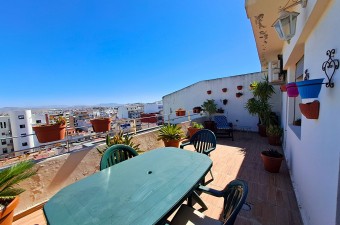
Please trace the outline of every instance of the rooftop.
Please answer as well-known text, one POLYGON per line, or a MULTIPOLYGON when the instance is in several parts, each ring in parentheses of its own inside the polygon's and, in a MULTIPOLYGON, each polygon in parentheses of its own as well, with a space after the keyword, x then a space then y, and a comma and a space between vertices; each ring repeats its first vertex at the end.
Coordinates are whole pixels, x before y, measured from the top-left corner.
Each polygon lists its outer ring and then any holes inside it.
MULTIPOLYGON (((247 203, 241 211, 234 225, 253 225, 266 224, 287 225, 291 224, 298 225, 303 224, 300 215, 299 209, 294 192, 288 169, 284 161, 279 174, 272 174, 265 171, 260 156, 260 152, 269 148, 275 148, 282 152, 281 147, 276 147, 270 146, 267 142, 267 138, 260 137, 257 133, 247 132, 235 132, 235 142, 230 139, 220 138, 216 139, 218 144, 216 150, 211 153, 211 158, 213 161, 212 171, 215 179, 211 180, 210 173, 207 174, 206 181, 208 186, 219 190, 224 188, 227 183, 236 178, 242 179, 248 182, 249 189, 249 193, 246 201, 247 203)), ((202 194, 202 197, 209 209, 203 213, 218 220, 222 210, 223 200, 202 194)), ((31 224, 38 225, 42 225, 46 224, 42 210, 40 209, 14 222, 13 225, 26 225, 31 224)), ((195 208, 199 209, 199 205, 195 205, 195 208)), ((188 151, 194 148, 187 147, 188 151)))

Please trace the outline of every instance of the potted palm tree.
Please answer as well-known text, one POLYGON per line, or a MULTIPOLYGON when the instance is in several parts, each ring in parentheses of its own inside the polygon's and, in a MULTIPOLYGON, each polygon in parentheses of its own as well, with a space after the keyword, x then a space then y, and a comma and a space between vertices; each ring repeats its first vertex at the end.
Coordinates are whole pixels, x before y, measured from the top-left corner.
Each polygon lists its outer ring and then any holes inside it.
POLYGON ((213 131, 215 127, 214 121, 212 121, 212 114, 216 113, 217 111, 217 105, 213 99, 207 99, 201 106, 203 111, 205 111, 208 115, 209 121, 204 121, 204 124, 205 128, 213 131))
POLYGON ((106 145, 104 149, 97 148, 97 150, 102 156, 108 148, 113 145, 118 144, 123 144, 131 147, 136 151, 139 153, 142 152, 139 147, 141 145, 139 144, 135 144, 132 139, 133 139, 133 136, 125 135, 124 135, 123 131, 121 131, 117 133, 112 137, 110 137, 107 133, 106 138, 106 145))
POLYGON ((248 100, 245 106, 245 107, 251 115, 257 115, 259 118, 259 123, 258 125, 259 129, 259 133, 260 135, 265 137, 266 135, 266 127, 270 124, 273 119, 273 115, 271 111, 271 106, 269 102, 269 100, 274 92, 275 94, 274 88, 270 83, 269 85, 268 77, 267 77, 261 82, 253 82, 252 84, 253 90, 252 88, 253 95, 254 97, 248 100))
POLYGON ((20 182, 36 174, 37 169, 33 169, 34 164, 33 161, 24 161, 18 163, 15 165, 0 171, 0 225, 8 225, 12 224, 14 211, 19 202, 19 197, 17 196, 26 190, 15 186, 20 182))
POLYGON ((50 142, 64 139, 65 138, 66 126, 66 120, 65 118, 60 116, 61 117, 56 118, 54 123, 53 124, 49 124, 34 126, 32 127, 35 132, 36 135, 39 142, 42 143, 50 142))
POLYGON ((178 149, 181 139, 184 138, 184 133, 180 127, 176 124, 166 124, 168 125, 163 125, 160 129, 158 135, 158 139, 156 140, 163 140, 165 147, 177 147, 178 149))
POLYGON ((196 122, 192 122, 191 126, 189 127, 188 128, 189 136, 190 138, 198 131, 204 128, 205 127, 201 124, 196 122))

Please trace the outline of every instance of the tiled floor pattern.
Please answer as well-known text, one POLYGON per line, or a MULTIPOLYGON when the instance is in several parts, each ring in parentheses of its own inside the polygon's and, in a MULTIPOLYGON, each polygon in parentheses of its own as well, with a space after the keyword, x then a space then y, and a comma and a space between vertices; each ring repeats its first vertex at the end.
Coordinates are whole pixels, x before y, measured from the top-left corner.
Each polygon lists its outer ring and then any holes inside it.
MULTIPOLYGON (((274 148, 267 144, 267 139, 260 136, 256 133, 235 132, 235 141, 221 137, 217 139, 218 144, 216 150, 211 153, 211 158, 213 161, 213 173, 214 179, 212 182, 209 172, 206 178, 207 186, 220 190, 224 188, 227 183, 236 178, 244 180, 248 182, 249 190, 247 201, 247 206, 240 212, 234 225, 302 225, 298 207, 291 183, 288 170, 284 162, 279 174, 272 174, 264 171, 262 162, 260 156, 260 152, 269 148, 274 148)), ((204 214, 215 219, 219 219, 222 211, 223 199, 216 198, 202 193, 201 196, 209 208, 204 214)), ((13 223, 13 225, 45 225, 46 223, 41 209, 35 212, 13 223)), ((199 209, 198 204, 193 207, 199 209)), ((280 150, 280 146, 275 148, 280 150)))

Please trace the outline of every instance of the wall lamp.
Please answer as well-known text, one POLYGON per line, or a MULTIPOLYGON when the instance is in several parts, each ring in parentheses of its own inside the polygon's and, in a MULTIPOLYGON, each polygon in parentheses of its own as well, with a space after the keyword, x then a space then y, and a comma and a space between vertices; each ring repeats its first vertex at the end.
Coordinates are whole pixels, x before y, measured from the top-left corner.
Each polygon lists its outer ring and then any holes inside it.
POLYGON ((295 34, 296 28, 297 16, 300 14, 296 12, 291 12, 287 11, 287 9, 299 4, 301 4, 302 8, 305 8, 307 4, 307 0, 291 0, 294 2, 290 5, 287 4, 291 1, 289 0, 288 1, 285 6, 281 9, 280 10, 279 18, 275 21, 272 27, 274 27, 279 36, 281 40, 289 41, 295 34))

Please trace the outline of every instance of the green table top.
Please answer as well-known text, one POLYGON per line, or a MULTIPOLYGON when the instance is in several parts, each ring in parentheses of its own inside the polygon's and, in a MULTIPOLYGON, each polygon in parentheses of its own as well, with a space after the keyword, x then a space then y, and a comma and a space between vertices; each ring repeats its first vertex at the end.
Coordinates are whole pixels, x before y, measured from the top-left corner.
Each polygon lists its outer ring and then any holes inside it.
POLYGON ((164 218, 167 214, 173 210, 176 205, 180 204, 206 174, 212 166, 212 162, 210 158, 203 154, 175 148, 160 148, 143 154, 113 166, 81 180, 62 189, 45 204, 44 211, 48 223, 52 225, 72 225, 76 224, 83 225, 103 225, 114 224, 118 225, 131 224, 155 224, 164 218))

